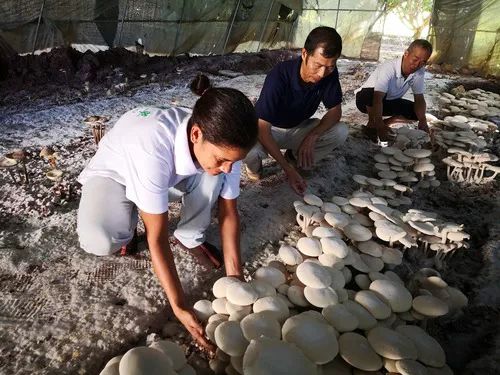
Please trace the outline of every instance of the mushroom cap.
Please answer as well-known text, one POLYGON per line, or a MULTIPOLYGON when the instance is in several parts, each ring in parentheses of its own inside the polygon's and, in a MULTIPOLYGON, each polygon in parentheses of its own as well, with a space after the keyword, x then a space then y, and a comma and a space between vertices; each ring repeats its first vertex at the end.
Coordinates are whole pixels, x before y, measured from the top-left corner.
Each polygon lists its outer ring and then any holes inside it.
POLYGON ((331 201, 335 204, 339 206, 342 206, 349 203, 348 199, 344 197, 338 196, 333 196, 331 199, 331 201))
POLYGON ((345 265, 344 260, 343 262, 342 258, 336 256, 336 255, 329 253, 324 253, 318 257, 319 262, 324 266, 331 267, 341 270, 345 265))
POLYGON ((264 338, 261 338, 252 340, 245 353, 243 360, 243 373, 247 375, 301 375, 306 374, 317 375, 316 366, 305 356, 303 352, 294 345, 280 340, 264 338))
POLYGON ((237 283, 232 283, 227 286, 226 291, 226 295, 227 301, 235 305, 241 306, 245 306, 250 305, 256 301, 259 297, 258 292, 248 283, 242 282, 237 283))
POLYGON ((304 287, 297 285, 293 285, 288 288, 287 295, 288 299, 295 305, 305 307, 310 305, 304 294, 304 287))
POLYGON ((341 357, 353 367, 366 371, 376 371, 383 367, 382 358, 375 352, 365 337, 357 333, 351 332, 343 333, 339 338, 339 350, 341 357))
POLYGON ((375 161, 379 163, 388 163, 389 158, 388 155, 382 153, 378 153, 374 155, 374 157, 375 161))
POLYGON ((347 256, 349 252, 346 244, 341 238, 335 237, 326 237, 320 239, 320 242, 322 250, 325 254, 332 254, 339 258, 343 259, 347 256))
POLYGON ((389 164, 383 163, 375 163, 375 168, 380 171, 389 171, 391 170, 391 166, 389 164))
POLYGON ((402 325, 397 327, 396 326, 396 331, 410 339, 414 344, 417 350, 417 360, 428 366, 437 367, 443 367, 446 363, 445 353, 440 344, 423 329, 414 325, 402 325))
POLYGON ((379 179, 371 178, 367 178, 366 182, 373 186, 378 187, 382 187, 383 185, 383 181, 382 183, 379 179))
POLYGON ((313 194, 308 193, 303 196, 304 201, 308 204, 311 205, 319 207, 321 207, 323 203, 323 200, 317 196, 313 194))
POLYGON ((301 237, 297 242, 297 247, 299 251, 303 254, 307 256, 317 257, 322 254, 322 250, 320 241, 318 239, 314 238, 306 237, 301 237))
POLYGON ((396 361, 396 367, 398 371, 401 375, 428 375, 427 367, 423 365, 415 360, 409 359, 404 359, 402 360, 396 361))
POLYGON ((354 299, 357 302, 370 312, 376 319, 381 320, 386 319, 390 317, 392 313, 391 308, 383 301, 379 298, 375 292, 368 290, 362 290, 357 292, 354 299))
POLYGON ((281 327, 279 323, 272 314, 263 311, 258 313, 252 313, 248 315, 241 320, 240 324, 244 337, 249 341, 256 339, 262 336, 267 337, 273 339, 281 339, 281 327))
POLYGON ((371 272, 377 272, 381 271, 384 267, 384 261, 380 258, 371 256, 371 255, 366 254, 362 253, 360 256, 361 260, 365 263, 371 272))
POLYGON ((346 226, 350 222, 350 218, 347 214, 340 212, 339 213, 327 212, 324 217, 325 221, 330 225, 335 228, 337 228, 341 229, 346 226))
POLYGON ((425 295, 414 297, 412 305, 414 310, 423 315, 430 317, 437 317, 445 315, 449 312, 449 308, 447 304, 439 299, 433 296, 425 295))
POLYGON ((278 253, 281 259, 285 264, 290 265, 297 265, 303 262, 303 258, 299 251, 295 248, 289 245, 282 245, 279 250, 278 253))
POLYGON ((353 206, 362 208, 367 207, 371 204, 371 199, 367 197, 355 197, 349 199, 349 203, 353 206))
POLYGON ((342 332, 346 332, 355 330, 359 326, 359 321, 357 317, 353 314, 342 304, 334 304, 326 306, 322 310, 322 315, 337 331, 342 332))
POLYGON ((338 296, 334 289, 330 287, 322 288, 312 288, 307 285, 304 289, 304 295, 307 301, 312 305, 318 307, 323 308, 329 305, 336 304, 339 302, 338 296))
MULTIPOLYGON (((264 280, 258 279, 254 279, 249 282, 250 285, 257 291, 259 298, 276 295, 276 291, 275 287, 268 282, 264 280)), ((283 282, 282 284, 279 285, 283 285, 283 282)), ((280 272, 279 269, 278 272, 280 272)))
POLYGON ((361 185, 367 185, 366 179, 368 177, 361 175, 356 174, 352 176, 353 180, 361 185))
POLYGON ((175 375, 176 373, 173 368, 171 359, 159 350, 142 346, 139 346, 131 349, 124 354, 119 364, 119 370, 120 374, 130 375, 139 374, 164 375, 175 375))
POLYGON ((381 245, 376 242, 372 240, 368 240, 368 241, 357 242, 357 249, 363 253, 370 255, 374 257, 381 257, 383 253, 382 249, 383 249, 381 245))
POLYGON ((381 280, 376 280, 371 283, 369 289, 377 293, 387 300, 391 307, 392 311, 397 312, 402 312, 410 310, 412 306, 412 296, 410 292, 402 285, 391 280, 387 280, 379 279, 381 280))
POLYGON ((217 345, 222 351, 231 356, 240 356, 244 355, 246 349, 249 343, 243 334, 239 321, 226 321, 219 324, 215 330, 215 341, 217 345))
POLYGON ((392 242, 396 241, 406 236, 406 231, 399 226, 389 221, 384 219, 385 220, 379 220, 375 221, 376 233, 377 237, 383 240, 383 241, 392 242))
POLYGON ((295 344, 313 362, 317 364, 324 364, 333 360, 338 353, 338 344, 335 331, 319 314, 321 320, 309 314, 304 313, 288 318, 283 325, 282 330, 283 341, 295 344))
POLYGON ((432 151, 427 149, 407 149, 403 151, 404 154, 409 157, 419 159, 429 157, 432 153, 432 151))
POLYGON ((413 165, 414 161, 413 158, 406 155, 401 151, 400 152, 396 152, 393 157, 402 163, 412 163, 413 165))
POLYGON ((352 220, 366 227, 372 227, 373 225, 373 221, 367 216, 361 213, 357 213, 353 215, 352 216, 352 220))
POLYGON ((437 229, 433 224, 429 222, 424 222, 408 220, 407 223, 421 233, 433 236, 437 234, 437 229))
POLYGON ((321 207, 321 211, 325 213, 329 212, 340 213, 341 211, 340 207, 335 204, 331 202, 323 202, 323 204, 321 207))
POLYGON ((47 178, 51 179, 49 180, 57 181, 62 177, 63 171, 58 169, 52 169, 46 173, 47 178))
POLYGON ((217 280, 216 280, 212 288, 213 293, 216 298, 219 298, 226 297, 226 289, 228 285, 235 283, 239 283, 242 282, 238 279, 234 277, 223 277, 217 280))
POLYGON ((12 167, 18 164, 18 162, 17 160, 8 158, 4 156, 3 155, 0 159, 0 168, 5 168, 12 167))
POLYGON ((321 238, 334 237, 340 237, 342 236, 341 232, 336 229, 332 227, 326 227, 320 226, 313 229, 312 234, 315 237, 321 238))
POLYGON ((396 173, 392 171, 380 171, 377 174, 380 178, 385 179, 390 179, 390 180, 394 179, 398 177, 396 173))
POLYGON ((394 330, 382 326, 378 326, 370 330, 367 335, 367 340, 375 351, 380 355, 385 358, 396 360, 407 359, 417 359, 417 349, 413 343, 408 337, 401 334, 394 330))
POLYGON ((319 264, 311 262, 303 262, 297 267, 296 274, 298 278, 304 285, 309 286, 315 288, 324 288, 329 287, 332 282, 331 274, 327 268, 319 264))
POLYGON ((365 274, 364 273, 360 273, 354 277, 356 284, 361 290, 365 290, 369 289, 369 285, 370 285, 372 280, 365 274))
POLYGON ((425 172, 429 172, 434 170, 435 168, 434 164, 428 163, 421 163, 419 164, 415 164, 413 170, 414 171, 418 173, 425 172))
POLYGON ((342 205, 341 210, 347 214, 352 215, 358 213, 358 211, 355 207, 350 204, 347 204, 343 206, 342 205))
MULTIPOLYGON (((213 302, 212 300, 212 308, 215 312, 217 314, 224 314, 229 315, 229 313, 226 308, 226 305, 227 299, 224 297, 220 298, 216 298, 213 302)), ((209 323, 210 321, 210 316, 208 319, 209 323)))
POLYGON ((382 153, 386 155, 394 155, 396 152, 401 151, 398 148, 392 147, 382 147, 381 150, 382 153))
POLYGON ((275 288, 282 284, 286 282, 286 278, 283 272, 274 267, 267 266, 263 266, 256 270, 255 275, 254 273, 254 278, 258 280, 264 281, 271 285, 275 288))
POLYGON ((198 319, 203 322, 207 321, 209 317, 215 313, 214 309, 212 307, 212 302, 208 300, 199 300, 194 304, 193 309, 198 319))
POLYGON ((289 309, 286 303, 280 298, 280 293, 275 296, 270 296, 261 298, 256 301, 253 305, 253 312, 256 313, 265 311, 269 311, 279 322, 284 322, 289 315, 289 309))
POLYGON ((186 366, 187 362, 185 355, 184 349, 176 343, 168 340, 162 340, 154 342, 150 347, 151 348, 157 350, 161 352, 170 358, 174 370, 177 371, 186 366))
POLYGON ((370 240, 372 237, 372 233, 370 230, 363 226, 358 224, 349 224, 342 228, 342 229, 345 235, 350 239, 357 242, 370 240))
POLYGON ((377 325, 377 321, 373 315, 367 310, 357 302, 353 301, 349 299, 348 301, 343 302, 343 306, 352 314, 357 318, 359 322, 358 325, 358 329, 367 330, 371 329, 377 325))

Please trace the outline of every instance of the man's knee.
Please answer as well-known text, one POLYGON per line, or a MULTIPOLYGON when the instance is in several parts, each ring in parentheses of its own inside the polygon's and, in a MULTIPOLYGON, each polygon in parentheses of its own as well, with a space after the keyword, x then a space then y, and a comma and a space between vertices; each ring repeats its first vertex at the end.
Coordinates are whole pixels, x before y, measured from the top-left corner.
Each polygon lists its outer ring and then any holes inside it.
POLYGON ((325 136, 323 141, 328 144, 333 146, 333 148, 336 148, 343 144, 347 139, 349 133, 349 129, 348 125, 342 122, 339 122, 329 130, 325 136))
POLYGON ((117 244, 113 239, 111 235, 102 228, 98 227, 88 227, 83 230, 79 226, 78 231, 79 240, 81 248, 86 252, 94 255, 101 256, 107 256, 112 254, 119 250, 122 244, 117 244))

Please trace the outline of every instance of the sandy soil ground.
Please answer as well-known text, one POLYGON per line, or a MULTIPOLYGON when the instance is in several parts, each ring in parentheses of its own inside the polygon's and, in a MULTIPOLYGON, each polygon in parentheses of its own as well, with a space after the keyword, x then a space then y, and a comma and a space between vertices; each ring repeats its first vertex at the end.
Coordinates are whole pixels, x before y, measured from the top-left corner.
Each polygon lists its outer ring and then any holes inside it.
MULTIPOLYGON (((182 58, 175 61, 157 58, 131 57, 124 52, 116 55, 79 55, 63 50, 35 61, 18 61, 15 77, 0 84, 0 154, 15 147, 23 147, 28 155, 29 185, 14 184, 7 172, 0 170, 0 356, 0 374, 96 374, 110 358, 146 341, 148 334, 170 335, 161 328, 173 318, 162 290, 152 271, 148 251, 144 250, 134 257, 93 257, 79 249, 75 229, 80 187, 74 180, 96 150, 89 131, 81 121, 89 115, 111 115, 110 126, 126 111, 140 105, 170 106, 177 105, 191 107, 196 99, 186 86, 199 70, 210 74, 216 85, 238 88, 253 100, 257 98, 267 71, 278 61, 292 56, 293 52, 271 52, 254 55, 232 55, 224 57, 182 58), (38 156, 43 145, 52 145, 63 156, 57 165, 64 171, 63 181, 57 185, 46 179, 44 173, 50 166, 38 156), (244 74, 232 79, 218 72, 222 69, 231 69, 244 74)), ((440 189, 418 191, 412 196, 414 207, 434 211, 447 220, 465 224, 465 230, 471 234, 470 249, 461 251, 447 262, 441 272, 448 283, 461 289, 469 297, 469 307, 459 316, 434 320, 426 327, 445 349, 448 363, 457 374, 496 374, 500 372, 500 207, 498 185, 460 187, 447 182, 441 165, 437 176, 443 183, 440 189)), ((243 176, 239 206, 242 222, 242 249, 247 274, 276 256, 280 240, 296 225, 292 202, 297 198, 272 160, 266 160, 266 177, 260 183, 251 183, 243 176)), ((308 179, 308 191, 323 197, 348 194, 357 188, 351 178, 353 174, 374 175, 372 156, 378 148, 360 135, 359 128, 367 120, 355 109, 353 92, 375 67, 374 63, 340 60, 339 68, 344 95, 343 121, 350 123, 351 134, 345 146, 317 166, 314 176, 308 179)), ((222 273, 206 269, 186 253, 174 247, 175 260, 185 290, 191 301, 210 295, 210 286, 222 273)), ((462 82, 467 88, 480 87, 498 92, 499 85, 478 78, 427 74, 429 111, 437 114, 436 94, 462 82)), ((403 275, 432 264, 432 260, 410 250, 396 272, 403 275)), ((189 362, 202 371, 206 363, 184 332, 178 331, 174 337, 187 347, 189 362)), ((173 203, 171 211, 172 228, 178 218, 179 206, 173 203)), ((207 238, 218 242, 215 219, 207 238)), ((498 154, 498 143, 492 147, 498 154)))

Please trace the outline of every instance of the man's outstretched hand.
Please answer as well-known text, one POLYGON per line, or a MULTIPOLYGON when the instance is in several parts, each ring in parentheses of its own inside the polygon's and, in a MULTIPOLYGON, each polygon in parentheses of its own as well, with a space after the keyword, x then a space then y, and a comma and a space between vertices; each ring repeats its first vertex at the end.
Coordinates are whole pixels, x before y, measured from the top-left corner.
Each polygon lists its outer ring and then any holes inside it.
POLYGON ((216 349, 216 346, 208 340, 205 336, 204 328, 203 327, 198 320, 192 309, 188 309, 179 307, 178 308, 174 308, 174 312, 179 321, 180 321, 189 332, 192 336, 203 348, 211 353, 214 353, 216 349))

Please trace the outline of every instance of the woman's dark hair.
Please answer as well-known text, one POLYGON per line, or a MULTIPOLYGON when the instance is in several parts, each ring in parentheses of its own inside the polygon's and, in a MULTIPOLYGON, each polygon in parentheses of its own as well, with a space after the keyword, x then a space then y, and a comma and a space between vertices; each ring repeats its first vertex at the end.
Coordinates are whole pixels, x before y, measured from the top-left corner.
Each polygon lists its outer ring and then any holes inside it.
POLYGON ((190 87, 192 91, 201 97, 195 103, 189 125, 190 129, 194 123, 198 125, 202 131, 205 140, 216 145, 241 148, 245 150, 249 150, 257 143, 258 128, 257 123, 258 119, 253 105, 250 101, 243 93, 236 89, 219 87, 217 88, 212 87, 208 78, 204 75, 200 74, 191 82, 190 87))
POLYGON ((333 28, 325 26, 321 26, 312 30, 307 37, 305 42, 304 47, 308 54, 313 54, 317 48, 322 47, 323 51, 322 55, 326 58, 339 57, 341 53, 342 49, 342 40, 340 36, 337 31, 333 28))

